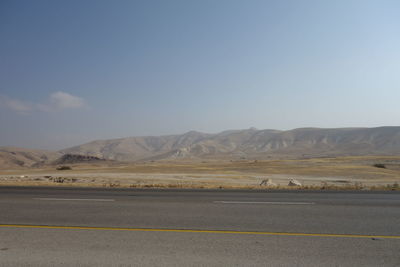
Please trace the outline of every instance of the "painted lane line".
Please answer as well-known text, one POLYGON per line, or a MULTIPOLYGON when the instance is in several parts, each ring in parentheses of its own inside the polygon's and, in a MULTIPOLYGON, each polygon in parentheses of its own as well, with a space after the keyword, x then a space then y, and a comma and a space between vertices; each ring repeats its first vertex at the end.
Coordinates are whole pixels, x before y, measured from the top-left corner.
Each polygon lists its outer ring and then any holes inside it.
POLYGON ((260 204, 279 205, 315 205, 315 203, 313 202, 265 202, 247 201, 215 201, 212 203, 227 204, 260 204))
POLYGON ((116 201, 113 199, 77 199, 59 198, 33 198, 34 200, 49 201, 94 201, 107 202, 116 201))
POLYGON ((62 226, 40 225, 26 225, 0 224, 0 228, 20 228, 47 229, 72 230, 97 230, 120 231, 149 232, 162 232, 185 233, 198 233, 221 234, 231 234, 254 235, 283 236, 312 237, 351 238, 367 238, 390 239, 400 239, 400 236, 392 235, 384 235, 350 234, 307 233, 295 232, 269 232, 245 231, 223 230, 206 230, 184 229, 171 229, 143 228, 130 228, 108 227, 98 227, 76 226, 62 226))

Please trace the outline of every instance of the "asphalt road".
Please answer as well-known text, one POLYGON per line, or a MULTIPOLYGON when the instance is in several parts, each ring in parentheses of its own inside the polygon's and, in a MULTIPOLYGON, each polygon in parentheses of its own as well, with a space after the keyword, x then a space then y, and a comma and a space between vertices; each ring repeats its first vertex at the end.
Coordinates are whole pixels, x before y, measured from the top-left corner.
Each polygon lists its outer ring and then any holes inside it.
POLYGON ((132 190, 0 187, 0 266, 204 266, 400 266, 400 194, 393 192, 274 192, 206 190, 132 190))

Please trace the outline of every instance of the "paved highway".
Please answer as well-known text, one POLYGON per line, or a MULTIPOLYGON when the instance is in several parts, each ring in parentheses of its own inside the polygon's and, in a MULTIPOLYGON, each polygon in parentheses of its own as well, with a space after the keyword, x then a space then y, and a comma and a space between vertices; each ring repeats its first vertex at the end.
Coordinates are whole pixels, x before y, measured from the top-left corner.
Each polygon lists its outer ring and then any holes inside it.
POLYGON ((145 190, 0 187, 0 266, 156 266, 346 266, 400 266, 400 193, 391 192, 279 192, 207 190, 145 190))

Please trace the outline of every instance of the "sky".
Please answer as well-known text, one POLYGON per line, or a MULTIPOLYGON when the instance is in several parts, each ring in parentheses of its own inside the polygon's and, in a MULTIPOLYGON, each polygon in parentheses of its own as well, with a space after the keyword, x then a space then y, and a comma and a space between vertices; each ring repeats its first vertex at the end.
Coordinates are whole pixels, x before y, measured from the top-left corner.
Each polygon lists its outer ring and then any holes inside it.
POLYGON ((104 1, 97 0, 41 1, 1 0, 0 5, 0 146, 13 146, 56 150, 95 140, 147 135, 180 134, 192 130, 213 133, 225 130, 250 128, 286 130, 303 127, 371 127, 400 124, 400 1, 377 0, 343 1, 232 0, 104 1))

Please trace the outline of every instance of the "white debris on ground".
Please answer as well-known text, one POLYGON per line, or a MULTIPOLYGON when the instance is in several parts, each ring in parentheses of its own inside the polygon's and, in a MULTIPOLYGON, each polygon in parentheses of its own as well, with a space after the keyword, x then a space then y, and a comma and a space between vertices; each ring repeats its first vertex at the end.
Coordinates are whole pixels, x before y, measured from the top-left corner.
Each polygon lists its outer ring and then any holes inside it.
POLYGON ((302 185, 298 180, 292 179, 291 179, 288 184, 288 186, 302 186, 302 185))
POLYGON ((27 175, 25 173, 3 174, 0 173, 0 185, 56 185, 56 184, 84 186, 104 186, 117 185, 125 187, 141 187, 162 186, 166 185, 196 188, 221 187, 230 187, 245 188, 249 187, 260 188, 275 188, 288 186, 293 188, 305 186, 327 186, 325 185, 350 186, 359 183, 366 186, 385 185, 391 185, 396 181, 377 179, 373 180, 334 176, 332 177, 320 177, 316 176, 273 174, 266 176, 234 174, 192 173, 162 173, 94 172, 81 172, 73 171, 62 173, 61 172, 38 172, 27 175))
POLYGON ((260 183, 260 186, 277 186, 277 184, 272 182, 272 179, 268 178, 268 179, 261 180, 263 181, 260 183))

